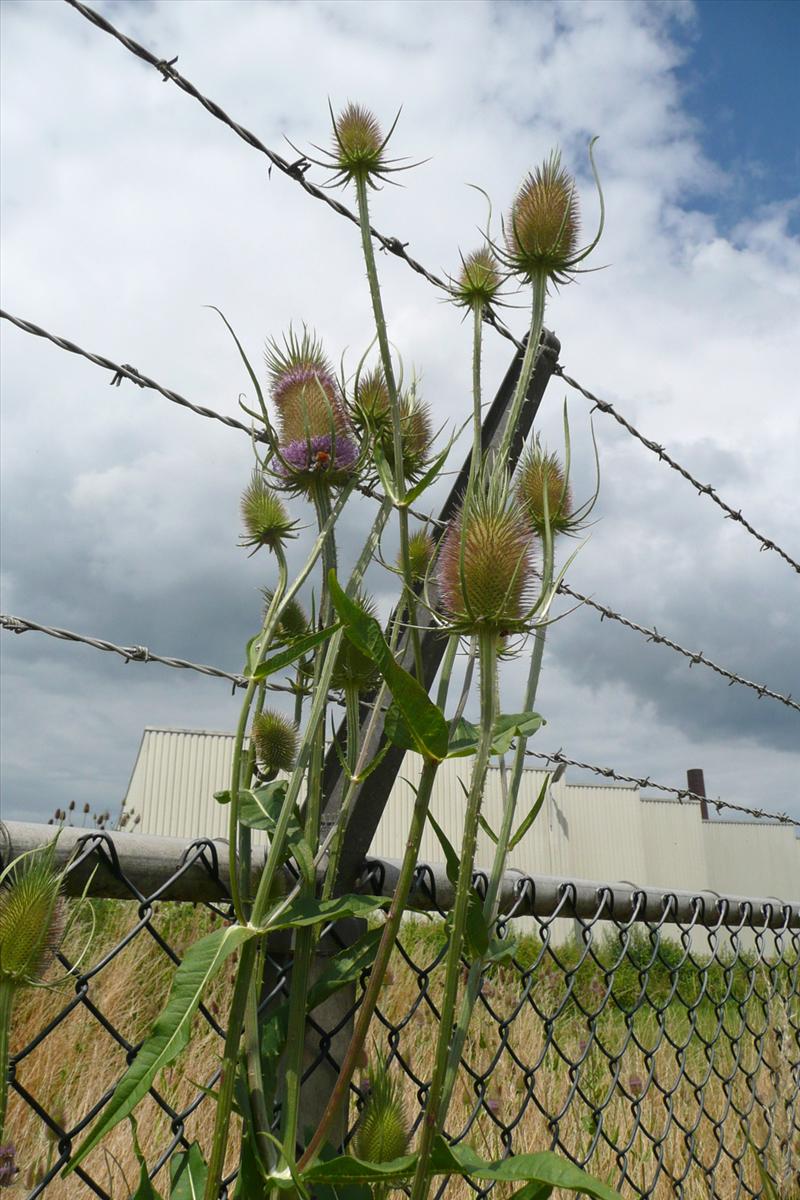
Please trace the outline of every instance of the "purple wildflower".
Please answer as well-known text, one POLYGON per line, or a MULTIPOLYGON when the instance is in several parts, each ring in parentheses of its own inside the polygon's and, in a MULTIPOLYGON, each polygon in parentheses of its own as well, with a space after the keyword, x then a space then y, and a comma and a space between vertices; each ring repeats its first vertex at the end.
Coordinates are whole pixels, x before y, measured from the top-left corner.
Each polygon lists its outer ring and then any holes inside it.
POLYGON ((346 435, 337 436, 334 442, 333 436, 325 434, 302 440, 293 440, 280 448, 282 460, 276 466, 281 475, 295 482, 302 478, 309 480, 313 477, 325 476, 330 482, 339 482, 352 471, 358 457, 358 448, 353 440, 346 435))
POLYGON ((644 1082, 640 1075, 636 1074, 632 1074, 628 1080, 628 1088, 632 1095, 636 1097, 640 1096, 644 1090, 644 1082))

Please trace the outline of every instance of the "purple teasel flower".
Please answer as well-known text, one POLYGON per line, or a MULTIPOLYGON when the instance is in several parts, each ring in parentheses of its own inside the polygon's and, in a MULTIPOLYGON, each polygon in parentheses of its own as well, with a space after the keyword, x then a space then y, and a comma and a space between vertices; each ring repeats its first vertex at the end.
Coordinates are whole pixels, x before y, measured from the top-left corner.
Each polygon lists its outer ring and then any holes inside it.
POLYGON ((637 1074, 632 1074, 628 1080, 628 1088, 632 1095, 636 1097, 641 1096, 644 1090, 644 1082, 641 1076, 637 1074))
POLYGON ((0 1146, 0 1187, 5 1187, 10 1186, 13 1182, 17 1173, 16 1160, 16 1151, 13 1143, 7 1143, 0 1146))
POLYGON ((313 476, 326 475, 333 482, 347 476, 352 470, 358 458, 358 449, 354 441, 346 435, 338 435, 334 441, 331 435, 325 434, 302 440, 293 440, 279 449, 283 461, 278 461, 277 470, 283 477, 290 480, 300 476, 313 476))

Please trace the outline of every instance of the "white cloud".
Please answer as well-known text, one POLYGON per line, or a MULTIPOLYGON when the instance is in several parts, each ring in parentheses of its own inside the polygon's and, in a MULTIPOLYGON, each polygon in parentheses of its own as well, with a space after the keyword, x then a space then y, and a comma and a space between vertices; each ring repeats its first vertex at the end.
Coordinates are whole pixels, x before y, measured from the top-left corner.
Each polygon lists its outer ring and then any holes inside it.
MULTIPOLYGON (((795 543, 797 408, 792 395, 800 249, 790 233, 791 205, 773 205, 727 232, 698 203, 700 193, 726 187, 725 165, 706 158, 675 70, 691 52, 692 6, 562 2, 531 5, 186 3, 107 4, 109 19, 167 57, 236 118, 289 158, 284 132, 300 145, 328 142, 327 100, 363 99, 388 121, 402 102, 396 152, 431 159, 373 198, 374 221, 435 271, 447 271, 475 242, 486 208, 468 181, 489 189, 499 216, 525 172, 558 141, 579 177, 588 234, 597 217, 584 147, 596 132, 609 221, 593 265, 609 265, 553 298, 547 319, 562 340, 563 363, 789 548, 795 543)), ((221 322, 201 305, 219 304, 258 362, 264 337, 305 319, 317 327, 336 357, 346 345, 354 358, 369 339, 369 304, 355 229, 305 195, 200 107, 65 6, 26 3, 3 9, 4 306, 143 371, 196 401, 232 415, 247 381, 221 322)), ((238 495, 250 471, 247 439, 130 386, 110 390, 104 373, 5 326, 4 438, 5 556, 13 603, 22 614, 129 642, 174 637, 181 645, 152 645, 235 669, 266 566, 236 550, 238 495)), ((792 688, 793 575, 604 416, 595 417, 604 475, 597 525, 572 574, 575 585, 758 679, 775 670, 775 686, 792 688)), ((705 765, 710 789, 740 800, 761 798, 765 779, 775 806, 795 806, 798 756, 772 745, 768 701, 737 704, 721 682, 704 732, 709 694, 691 672, 630 634, 621 651, 583 617, 556 627, 546 695, 553 733, 569 752, 680 783, 685 766, 705 765)), ((58 646, 81 704, 56 699, 53 711, 71 730, 58 752, 72 778, 102 778, 116 800, 126 784, 125 755, 146 722, 232 724, 235 704, 215 682, 169 683, 156 667, 130 666, 58 646), (111 711, 125 754, 110 751, 97 730, 111 711), (119 671, 155 674, 115 700, 119 671)), ((441 419, 462 419, 470 388, 469 329, 426 283, 389 256, 379 256, 394 339, 407 364, 422 369, 425 392, 441 419)), ((36 717, 49 709, 48 644, 30 633, 9 648, 7 735, 16 789, 36 717)), ((561 385, 552 386, 542 412, 542 430, 557 441, 562 394, 568 393, 576 448, 576 493, 592 488, 586 403, 561 385)), ((484 380, 491 395, 510 361, 509 344, 487 333, 484 380)), ((355 518, 347 527, 348 554, 359 531, 355 518)))

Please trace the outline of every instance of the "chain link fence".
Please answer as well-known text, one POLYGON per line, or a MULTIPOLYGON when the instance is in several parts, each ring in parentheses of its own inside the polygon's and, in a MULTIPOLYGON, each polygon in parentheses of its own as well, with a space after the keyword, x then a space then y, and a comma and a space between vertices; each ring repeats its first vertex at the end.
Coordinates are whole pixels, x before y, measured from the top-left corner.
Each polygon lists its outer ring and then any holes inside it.
MULTIPOLYGON (((800 904, 674 892, 509 873, 504 883, 499 934, 508 941, 508 956, 486 969, 449 1117, 448 1136, 496 1156, 552 1147, 614 1185, 627 1197, 737 1200, 741 1197, 797 1197, 800 1159, 800 904)), ((92 897, 58 959, 62 980, 55 988, 26 993, 18 1003, 12 1047, 12 1095, 8 1128, 17 1148, 19 1194, 56 1200, 88 1195, 107 1199, 132 1195, 138 1171, 125 1124, 66 1181, 59 1176, 160 1009, 182 951, 196 938, 227 919, 227 846, 203 838, 183 847, 171 840, 65 830, 61 852, 75 849, 68 889, 78 895, 88 882, 92 897)), ((383 988, 371 1035, 404 1080, 409 1114, 418 1125, 432 1068, 451 890, 442 867, 420 864, 410 912, 383 988)), ((165 1190, 169 1159, 176 1150, 210 1140, 215 1086, 231 973, 216 981, 198 1015, 183 1059, 165 1071, 136 1112, 150 1174, 165 1190)), ((309 1125, 338 1068, 364 978, 351 990, 328 999, 309 1018, 305 1072, 309 1125)), ((276 944, 267 956, 262 1011, 272 1012, 286 992, 292 962, 287 947, 276 944)), ((370 860, 361 879, 364 891, 391 893, 397 864, 370 860)), ((9 825, 2 858, 50 835, 46 827, 9 825)), ((325 934, 322 955, 354 941, 359 923, 345 922, 325 934)), ((343 1140, 352 1139, 367 1085, 356 1076, 343 1140)), ((233 1195, 238 1132, 233 1132, 225 1195, 233 1195)), ((484 1191, 460 1179, 440 1188, 467 1198, 484 1191)))

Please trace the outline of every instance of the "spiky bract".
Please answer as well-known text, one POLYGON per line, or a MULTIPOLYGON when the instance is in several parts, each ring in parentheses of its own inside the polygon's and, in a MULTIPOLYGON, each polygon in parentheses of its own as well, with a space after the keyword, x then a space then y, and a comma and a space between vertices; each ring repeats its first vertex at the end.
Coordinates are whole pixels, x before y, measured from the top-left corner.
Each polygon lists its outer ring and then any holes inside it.
POLYGON ((295 724, 281 713, 267 708, 254 717, 251 735, 255 746, 257 762, 266 773, 290 772, 294 766, 297 754, 298 738, 298 730, 295 724))
POLYGON ((547 516, 552 533, 570 533, 574 527, 571 491, 562 466, 556 454, 546 452, 538 442, 526 451, 518 472, 516 484, 516 494, 533 527, 540 536, 544 536, 546 527, 544 498, 546 494, 548 511, 547 516))
MULTIPOLYGON (((435 553, 435 544, 431 536, 424 530, 417 530, 408 538, 408 554, 412 580, 419 583, 425 579, 430 564, 435 553)), ((402 558, 398 555, 397 564, 398 568, 402 570, 402 558)))
POLYGON ((61 894, 63 874, 54 867, 54 849, 47 847, 41 851, 22 858, 11 868, 0 888, 0 979, 15 985, 37 982, 48 967, 59 946, 65 930, 65 904, 61 894))
MULTIPOLYGON (((341 641, 331 680, 332 686, 337 689, 351 688, 361 692, 370 691, 376 687, 379 680, 379 672, 374 662, 360 651, 346 636, 341 641)), ((369 597, 360 593, 355 596, 356 604, 371 617, 375 617, 376 611, 374 601, 369 597)))
POLYGON ((546 276, 556 282, 566 282, 578 255, 579 209, 574 180, 562 166, 559 151, 553 151, 544 165, 528 175, 514 199, 508 219, 504 226, 508 266, 527 278, 546 276))
POLYGON ((443 605, 458 628, 464 632, 478 633, 483 629, 509 631, 519 627, 529 608, 533 563, 533 534, 523 512, 503 496, 476 493, 462 512, 452 521, 443 541, 438 563, 438 578, 443 605))
POLYGON ((344 182, 359 178, 369 179, 385 174, 389 167, 384 153, 389 135, 384 139, 377 118, 364 106, 350 101, 338 116, 333 117, 333 139, 332 156, 338 170, 337 179, 344 182))
POLYGON ((257 549, 263 546, 273 550, 281 548, 286 541, 295 536, 296 523, 289 516, 282 500, 268 485, 260 471, 254 470, 250 481, 241 498, 241 513, 245 528, 245 536, 241 544, 245 546, 252 546, 257 549))
MULTIPOLYGON (((390 467, 394 470, 394 437, 389 393, 383 372, 379 367, 360 377, 355 390, 355 421, 371 431, 390 467)), ((429 406, 418 398, 413 387, 399 397, 400 430, 404 479, 412 480, 422 472, 428 460, 433 436, 429 406)))
POLYGON ((490 247, 485 246, 463 258, 461 271, 453 283, 453 294, 458 303, 470 308, 480 305, 492 304, 500 289, 502 281, 498 261, 490 247))
POLYGON ((410 1127, 405 1105, 396 1080, 387 1068, 384 1058, 379 1057, 377 1063, 369 1069, 367 1082, 368 1100, 360 1119, 355 1139, 357 1157, 363 1161, 374 1163, 385 1163, 407 1154, 410 1140, 410 1127))
POLYGON ((281 344, 274 340, 267 343, 265 357, 270 379, 271 393, 278 415, 280 442, 282 446, 324 435, 331 437, 348 435, 349 424, 335 375, 319 339, 305 327, 299 338, 291 328, 281 344))

